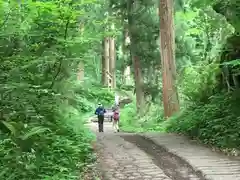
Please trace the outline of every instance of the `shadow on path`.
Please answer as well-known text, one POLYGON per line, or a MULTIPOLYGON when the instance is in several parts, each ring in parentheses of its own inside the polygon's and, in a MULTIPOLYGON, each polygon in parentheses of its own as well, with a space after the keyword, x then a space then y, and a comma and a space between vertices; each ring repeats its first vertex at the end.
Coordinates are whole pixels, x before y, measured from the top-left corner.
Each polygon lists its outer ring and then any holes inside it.
POLYGON ((122 135, 121 137, 125 140, 134 144, 143 151, 152 157, 153 162, 160 168, 164 171, 165 174, 173 180, 190 180, 194 179, 205 180, 205 179, 201 172, 198 172, 193 169, 188 163, 179 157, 167 151, 167 149, 154 143, 152 140, 142 136, 138 135, 122 135))
POLYGON ((102 180, 129 180, 133 179, 140 180, 206 180, 203 175, 199 172, 194 170, 188 163, 179 157, 170 152, 165 148, 153 142, 152 140, 140 135, 132 133, 123 133, 125 132, 115 133, 113 132, 112 123, 108 122, 104 122, 104 133, 99 133, 97 129, 97 123, 92 122, 88 124, 88 125, 92 131, 96 134, 97 138, 96 145, 97 143, 97 148, 98 158, 100 170, 104 176, 102 180))

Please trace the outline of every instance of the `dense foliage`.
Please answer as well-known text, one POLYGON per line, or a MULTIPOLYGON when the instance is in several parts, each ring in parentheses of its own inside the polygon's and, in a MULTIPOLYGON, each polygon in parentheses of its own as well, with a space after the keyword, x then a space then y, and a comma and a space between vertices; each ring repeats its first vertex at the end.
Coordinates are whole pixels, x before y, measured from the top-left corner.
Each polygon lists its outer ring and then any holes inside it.
POLYGON ((90 145, 93 137, 88 130, 84 126, 84 114, 93 110, 94 105, 98 102, 98 97, 103 97, 104 104, 109 102, 113 96, 104 90, 99 91, 100 83, 99 78, 95 76, 97 64, 93 64, 96 60, 91 56, 99 44, 102 35, 96 32, 95 24, 90 20, 95 18, 94 10, 101 6, 93 1, 83 2, 62 0, 60 1, 0 1, 0 22, 1 26, 0 33, 0 62, 0 90, 1 94, 0 107, 0 154, 1 158, 0 165, 0 175, 2 179, 14 180, 19 179, 29 180, 34 179, 51 179, 62 180, 78 179, 83 171, 83 167, 92 162, 92 149, 90 145), (77 82, 77 74, 79 61, 85 63, 86 70, 91 81, 83 82, 77 82), (78 27, 80 23, 84 23, 85 27, 85 31, 78 27), (95 88, 89 89, 90 86, 95 86, 95 88))
MULTIPOLYGON (((123 111, 124 118, 121 123, 122 129, 129 131, 151 131, 178 132, 198 139, 207 144, 222 148, 239 148, 239 133, 238 129, 239 119, 239 114, 237 110, 239 106, 239 97, 237 92, 239 92, 239 42, 239 35, 237 35, 239 27, 236 20, 239 15, 236 11, 239 5, 232 2, 222 3, 219 1, 193 1, 176 1, 175 6, 176 58, 178 80, 177 84, 181 107, 181 111, 167 121, 164 120, 163 113, 163 108, 161 104, 161 90, 157 94, 151 94, 151 89, 161 87, 161 79, 156 87, 156 81, 152 83, 152 75, 145 75, 145 82, 148 86, 150 96, 155 98, 145 106, 147 113, 141 117, 137 116, 134 104, 127 106, 123 111), (237 8, 230 9, 234 6, 237 8)), ((147 57, 141 56, 146 62, 144 68, 147 69, 156 76, 159 75, 149 65, 154 61, 159 61, 159 57, 155 56, 147 57)), ((156 52, 153 50, 143 45, 141 48, 146 48, 146 51, 156 52)), ((143 15, 145 11, 141 11, 141 18, 145 18, 143 15)), ((151 17, 153 21, 157 22, 154 15, 151 17)), ((146 39, 138 39, 143 43, 146 39)), ((151 30, 151 25, 147 27, 151 30)))
POLYGON ((192 105, 177 116, 171 119, 167 126, 167 131, 174 132, 178 132, 195 138, 196 137, 202 141, 207 144, 211 144, 217 147, 224 148, 236 149, 240 147, 239 134, 238 126, 240 122, 239 120, 240 114, 238 109, 239 105, 239 92, 233 92, 235 93, 217 94, 209 99, 209 103, 201 105, 192 105))
POLYGON ((159 52, 159 20, 156 1, 148 1, 136 0, 134 6, 129 7, 129 1, 124 0, 99 2, 93 0, 77 1, 70 0, 26 1, 6 1, 0 0, 0 91, 1 95, 0 104, 0 176, 7 180, 24 179, 43 179, 64 180, 78 179, 81 175, 86 164, 92 163, 94 158, 90 144, 94 137, 84 125, 87 114, 92 111, 97 102, 101 102, 105 105, 111 104, 114 98, 112 93, 102 87, 101 81, 103 48, 102 43, 104 38, 108 37, 115 38, 116 44, 116 65, 117 87, 131 98, 136 92, 134 77, 135 67, 131 57, 132 53, 139 59, 142 84, 138 84, 144 95, 143 112, 141 116, 137 113, 136 102, 133 97, 133 103, 124 106, 121 113, 121 129, 129 131, 159 131, 176 132, 199 138, 202 142, 222 148, 240 148, 238 125, 240 121, 238 109, 239 105, 239 91, 240 83, 239 68, 240 48, 239 43, 238 10, 239 4, 223 3, 219 1, 180 0, 175 2, 175 15, 177 83, 181 106, 181 111, 168 121, 164 121, 162 102, 161 62, 159 52), (130 83, 126 83, 124 71, 131 66, 130 83), (80 81, 78 76, 80 63, 84 71, 80 81), (133 39, 126 43, 129 34, 133 39))

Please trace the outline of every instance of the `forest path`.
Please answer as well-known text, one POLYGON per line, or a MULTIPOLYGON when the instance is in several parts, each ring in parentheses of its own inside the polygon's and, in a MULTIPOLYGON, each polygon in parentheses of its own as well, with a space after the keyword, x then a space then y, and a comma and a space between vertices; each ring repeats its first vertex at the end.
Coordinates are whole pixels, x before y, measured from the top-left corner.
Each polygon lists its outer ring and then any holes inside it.
POLYGON ((133 179, 143 180, 205 180, 204 176, 200 173, 195 171, 187 162, 170 152, 165 148, 155 143, 151 140, 137 134, 131 133, 114 133, 111 122, 104 122, 104 133, 99 133, 97 129, 97 123, 91 122, 88 126, 97 134, 97 149, 99 165, 100 169, 103 174, 102 180, 135 180, 133 179))

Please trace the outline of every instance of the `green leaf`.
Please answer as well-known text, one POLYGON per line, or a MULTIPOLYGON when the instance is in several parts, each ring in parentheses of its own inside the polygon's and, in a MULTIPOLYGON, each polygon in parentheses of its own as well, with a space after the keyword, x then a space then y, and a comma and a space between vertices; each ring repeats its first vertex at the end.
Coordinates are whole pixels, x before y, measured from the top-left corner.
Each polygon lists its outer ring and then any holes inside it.
POLYGON ((240 65, 240 59, 235 59, 237 60, 233 60, 228 62, 221 63, 224 65, 230 65, 235 66, 240 65))
POLYGON ((2 121, 3 124, 10 130, 12 135, 16 135, 16 130, 14 126, 13 126, 11 122, 2 121))
POLYGON ((31 129, 31 130, 21 137, 22 140, 25 140, 29 138, 29 137, 33 137, 32 136, 41 134, 47 131, 49 131, 49 129, 47 128, 42 127, 38 126, 40 127, 35 127, 31 129))

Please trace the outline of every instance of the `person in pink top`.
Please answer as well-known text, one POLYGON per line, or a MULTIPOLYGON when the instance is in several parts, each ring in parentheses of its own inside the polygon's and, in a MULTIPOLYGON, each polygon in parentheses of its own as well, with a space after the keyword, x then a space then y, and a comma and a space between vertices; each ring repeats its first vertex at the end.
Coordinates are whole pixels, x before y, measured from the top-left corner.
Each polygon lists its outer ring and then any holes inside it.
POLYGON ((113 109, 113 127, 115 132, 119 132, 119 125, 120 113, 119 109, 120 110, 119 106, 117 106, 117 107, 113 109))

